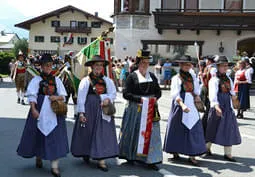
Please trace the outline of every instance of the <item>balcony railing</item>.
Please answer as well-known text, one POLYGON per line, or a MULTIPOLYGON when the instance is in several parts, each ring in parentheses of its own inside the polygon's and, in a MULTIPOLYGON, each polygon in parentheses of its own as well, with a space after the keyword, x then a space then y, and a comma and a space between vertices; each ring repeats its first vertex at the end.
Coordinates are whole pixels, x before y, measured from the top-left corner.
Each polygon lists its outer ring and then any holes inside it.
POLYGON ((159 32, 164 29, 177 29, 206 30, 255 30, 255 9, 243 9, 239 11, 235 10, 215 9, 157 9, 153 12, 155 20, 155 25, 157 29, 158 27, 159 32))
POLYGON ((55 27, 55 32, 61 33, 65 32, 80 33, 91 33, 91 27, 75 27, 65 26, 61 26, 59 27, 55 27))

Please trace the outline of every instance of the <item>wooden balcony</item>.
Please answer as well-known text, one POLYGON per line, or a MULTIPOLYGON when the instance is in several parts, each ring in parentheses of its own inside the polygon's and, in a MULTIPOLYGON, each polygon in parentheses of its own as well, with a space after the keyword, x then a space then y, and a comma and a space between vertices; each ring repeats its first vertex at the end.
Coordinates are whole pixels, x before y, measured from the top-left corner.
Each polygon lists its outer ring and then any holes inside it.
POLYGON ((197 30, 235 30, 239 31, 244 30, 255 30, 255 9, 248 9, 236 10, 232 11, 219 9, 157 9, 153 12, 155 20, 155 26, 160 33, 165 29, 175 29, 180 30, 184 29, 197 30))
POLYGON ((87 33, 87 34, 91 33, 91 27, 75 27, 65 26, 61 26, 59 27, 55 27, 55 32, 62 33, 66 32, 77 33, 87 33))

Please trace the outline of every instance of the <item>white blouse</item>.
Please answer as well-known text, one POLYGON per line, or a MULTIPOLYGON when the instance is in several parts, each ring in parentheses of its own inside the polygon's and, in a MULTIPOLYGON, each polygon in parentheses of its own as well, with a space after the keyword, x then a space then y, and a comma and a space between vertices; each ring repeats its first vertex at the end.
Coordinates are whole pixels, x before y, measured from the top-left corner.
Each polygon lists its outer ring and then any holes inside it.
MULTIPOLYGON (((89 77, 88 75, 87 77, 83 78, 80 83, 79 85, 77 101, 77 112, 81 112, 84 113, 86 112, 85 107, 86 100, 90 84, 89 77)), ((106 84, 107 91, 106 94, 100 94, 101 101, 102 101, 108 98, 113 102, 116 98, 116 89, 114 84, 112 80, 108 77, 104 76, 103 78, 106 84)))
MULTIPOLYGON (((27 89, 26 94, 26 95, 28 98, 29 103, 32 102, 38 103, 37 102, 37 95, 39 91, 39 84, 42 79, 40 76, 35 76, 30 82, 27 89)), ((67 94, 65 88, 61 80, 57 77, 55 77, 56 84, 57 90, 57 95, 59 96, 63 96, 63 97, 65 101, 65 97, 67 94)))
MULTIPOLYGON (((177 99, 181 99, 182 101, 182 98, 180 96, 181 88, 182 80, 180 78, 179 74, 175 75, 172 79, 171 88, 171 95, 172 99, 177 100, 177 99)), ((200 95, 200 90, 199 81, 195 74, 191 72, 190 72, 193 78, 194 90, 194 94, 196 95, 200 95)))
MULTIPOLYGON (((218 99, 217 95, 219 90, 219 78, 215 76, 216 77, 212 77, 209 82, 209 94, 210 106, 213 107, 216 105, 219 105, 218 99)), ((230 94, 233 96, 235 96, 234 88, 232 80, 228 77, 230 81, 231 88, 230 90, 230 94)))

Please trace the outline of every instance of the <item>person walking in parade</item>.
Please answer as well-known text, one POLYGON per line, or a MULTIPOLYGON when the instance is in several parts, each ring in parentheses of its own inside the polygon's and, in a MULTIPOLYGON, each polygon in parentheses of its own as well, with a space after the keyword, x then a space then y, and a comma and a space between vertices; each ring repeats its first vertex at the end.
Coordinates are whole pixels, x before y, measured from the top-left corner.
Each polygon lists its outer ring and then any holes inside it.
POLYGON ((224 159, 234 162, 236 161, 232 156, 232 145, 237 145, 241 143, 241 138, 236 118, 233 108, 233 104, 236 108, 236 98, 232 81, 226 74, 228 67, 228 59, 224 56, 220 56, 216 62, 217 66, 217 76, 212 78, 209 82, 209 98, 211 107, 209 112, 206 132, 207 150, 211 156, 211 145, 212 143, 224 146, 224 159))
POLYGON ((249 73, 247 72, 246 67, 246 62, 243 60, 241 60, 239 64, 239 69, 235 74, 234 87, 234 91, 237 93, 239 102, 240 102, 240 108, 238 109, 237 118, 244 118, 243 113, 245 111, 250 108, 249 91, 249 83, 251 83, 251 77, 249 73))
POLYGON ((160 169, 155 164, 161 163, 163 159, 162 150, 162 146, 160 134, 159 113, 157 107, 157 101, 161 96, 161 92, 156 76, 152 73, 148 71, 149 63, 149 57, 150 53, 149 51, 139 50, 136 60, 136 65, 138 65, 138 69, 134 70, 127 78, 125 87, 123 91, 123 97, 129 101, 127 107, 124 112, 122 124, 120 132, 120 140, 119 144, 120 150, 120 158, 125 159, 131 164, 134 164, 135 161, 139 161, 144 163, 148 165, 148 167, 154 170, 160 169))
POLYGON ((116 89, 112 80, 109 77, 102 75, 104 67, 108 64, 108 61, 103 59, 98 55, 95 55, 92 59, 88 60, 85 64, 85 66, 89 66, 92 68, 92 72, 87 76, 81 80, 78 91, 77 106, 78 118, 76 119, 72 137, 71 148, 71 152, 74 157, 82 157, 86 164, 90 164, 90 158, 93 159, 98 160, 98 164, 97 167, 101 170, 107 172, 108 168, 104 160, 108 158, 117 157, 119 154, 119 150, 117 142, 116 132, 115 127, 115 122, 112 115, 105 115, 103 111, 102 112, 103 107, 108 105, 113 102, 116 97, 116 89))
POLYGON ((23 51, 19 51, 17 58, 17 62, 16 60, 13 74, 12 79, 15 80, 16 89, 17 95, 18 96, 17 103, 21 103, 21 104, 25 105, 24 99, 25 91, 25 76, 26 70, 25 55, 21 52, 23 51))
POLYGON ((192 63, 193 63, 190 56, 183 56, 176 62, 179 62, 180 68, 179 74, 173 77, 171 86, 172 106, 170 113, 165 139, 163 151, 173 154, 173 160, 179 160, 179 154, 189 155, 189 162, 194 165, 198 165, 198 163, 194 157, 202 154, 206 152, 206 148, 204 135, 203 130, 202 123, 199 117, 199 114, 195 106, 194 102, 201 102, 199 95, 200 91, 199 82, 195 75, 190 71, 192 63))
POLYGON ((206 66, 203 73, 202 74, 202 86, 201 93, 200 95, 203 100, 202 100, 204 103, 206 108, 204 113, 202 117, 202 121, 204 132, 205 134, 206 132, 206 131, 208 115, 210 108, 210 102, 208 97, 209 89, 208 85, 209 81, 211 78, 212 77, 211 70, 215 70, 215 64, 214 59, 218 57, 217 55, 209 55, 205 57, 204 57, 206 64, 206 66))
POLYGON ((42 160, 51 160, 51 172, 54 177, 60 177, 60 173, 58 165, 58 159, 66 156, 69 151, 67 133, 66 125, 65 120, 65 116, 56 115, 53 111, 51 107, 51 102, 57 100, 64 101, 66 94, 64 86, 59 78, 55 77, 51 75, 53 61, 50 54, 44 54, 40 60, 42 72, 40 76, 35 76, 30 82, 26 93, 31 107, 28 116, 18 149, 17 150, 17 154, 25 158, 29 158, 36 157, 36 168, 42 168, 43 164, 42 160))

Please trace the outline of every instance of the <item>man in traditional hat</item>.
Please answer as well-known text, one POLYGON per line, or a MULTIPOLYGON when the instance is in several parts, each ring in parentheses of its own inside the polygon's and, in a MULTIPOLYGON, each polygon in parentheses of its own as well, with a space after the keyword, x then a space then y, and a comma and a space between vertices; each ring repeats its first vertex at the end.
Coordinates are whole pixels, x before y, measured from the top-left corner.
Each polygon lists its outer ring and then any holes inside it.
POLYGON ((206 107, 206 108, 205 112, 202 118, 203 128, 204 128, 204 132, 206 132, 207 120, 208 115, 210 107, 210 103, 208 97, 208 86, 209 80, 210 80, 212 76, 211 72, 215 67, 215 63, 214 59, 217 58, 217 55, 207 55, 209 56, 205 56, 204 58, 206 62, 206 67, 202 75, 202 84, 203 84, 201 92, 202 96, 201 97, 205 99, 203 101, 206 107))
POLYGON ((17 95, 18 96, 17 103, 21 103, 21 104, 25 105, 24 99, 25 85, 25 79, 26 65, 25 61, 24 61, 26 57, 24 56, 22 51, 19 51, 15 65, 14 69, 14 73, 12 79, 15 80, 17 95))

